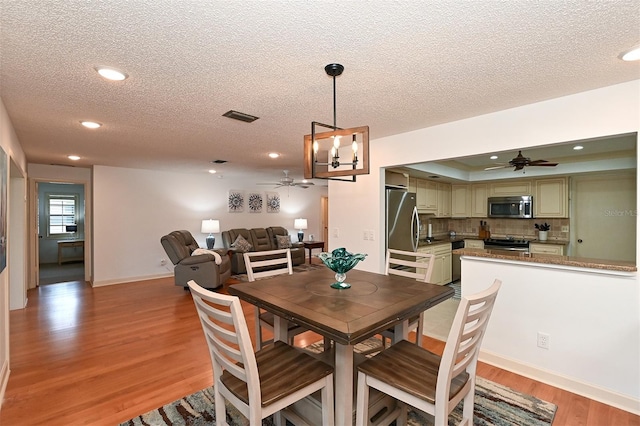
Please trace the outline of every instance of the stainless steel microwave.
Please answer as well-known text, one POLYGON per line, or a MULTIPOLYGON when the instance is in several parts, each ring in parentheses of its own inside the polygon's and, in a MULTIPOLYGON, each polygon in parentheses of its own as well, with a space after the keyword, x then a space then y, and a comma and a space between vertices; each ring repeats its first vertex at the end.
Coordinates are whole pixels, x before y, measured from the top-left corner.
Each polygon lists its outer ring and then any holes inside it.
POLYGON ((529 195, 522 196, 496 197, 488 197, 488 217, 493 218, 533 218, 533 197, 529 195))

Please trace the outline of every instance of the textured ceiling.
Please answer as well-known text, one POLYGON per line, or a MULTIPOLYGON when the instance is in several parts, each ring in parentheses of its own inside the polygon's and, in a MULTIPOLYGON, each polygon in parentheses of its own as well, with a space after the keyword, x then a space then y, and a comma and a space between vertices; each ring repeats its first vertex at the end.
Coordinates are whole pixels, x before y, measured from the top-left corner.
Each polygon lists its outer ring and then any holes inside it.
POLYGON ((619 61, 619 53, 640 43, 640 2, 634 1, 467 1, 269 2, 196 0, 20 1, 0 0, 0 93, 30 163, 73 164, 65 156, 80 154, 79 166, 102 165, 204 173, 216 158, 230 161, 216 168, 227 177, 247 171, 268 172, 276 180, 286 168, 296 180, 301 177, 303 135, 309 133, 312 120, 333 122, 332 82, 322 68, 333 61, 345 65, 344 74, 337 78, 337 126, 348 127, 368 125, 373 139, 640 78, 640 64, 619 61), (125 70, 131 76, 123 82, 108 82, 98 77, 93 67, 104 64, 125 70), (221 115, 232 108, 261 118, 250 125, 221 115), (105 124, 93 132, 80 126, 79 120, 94 120, 105 124), (273 161, 266 156, 272 150, 283 155, 273 161))

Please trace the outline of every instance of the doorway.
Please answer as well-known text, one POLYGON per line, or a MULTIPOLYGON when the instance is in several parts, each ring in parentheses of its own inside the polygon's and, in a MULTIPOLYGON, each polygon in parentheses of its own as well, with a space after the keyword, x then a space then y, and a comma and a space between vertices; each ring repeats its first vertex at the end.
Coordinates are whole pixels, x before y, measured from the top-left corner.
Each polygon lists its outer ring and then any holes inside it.
POLYGON ((37 182, 36 186, 37 200, 37 216, 36 220, 38 271, 38 285, 47 285, 73 281, 85 281, 85 246, 84 242, 85 228, 85 184, 52 182, 37 182))

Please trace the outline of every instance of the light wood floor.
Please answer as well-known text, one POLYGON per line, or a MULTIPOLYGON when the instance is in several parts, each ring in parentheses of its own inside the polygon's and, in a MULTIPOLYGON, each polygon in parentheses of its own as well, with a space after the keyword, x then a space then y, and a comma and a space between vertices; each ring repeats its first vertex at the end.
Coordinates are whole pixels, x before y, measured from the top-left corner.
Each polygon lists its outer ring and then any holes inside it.
MULTIPOLYGON (((28 292, 28 308, 10 312, 10 339, 11 373, 3 404, 0 410, 0 425, 113 425, 204 388, 212 384, 211 368, 203 335, 190 294, 179 287, 174 286, 172 279, 159 279, 97 288, 78 282, 44 286, 28 292)), ((483 364, 477 372, 481 376, 559 405, 554 425, 640 425, 640 417, 562 390, 483 364)), ((296 337, 296 345, 305 345, 321 339, 310 332, 296 337)), ((255 333, 251 306, 244 305, 250 332, 255 333)), ((426 339, 425 347, 441 352, 442 342, 426 339)))

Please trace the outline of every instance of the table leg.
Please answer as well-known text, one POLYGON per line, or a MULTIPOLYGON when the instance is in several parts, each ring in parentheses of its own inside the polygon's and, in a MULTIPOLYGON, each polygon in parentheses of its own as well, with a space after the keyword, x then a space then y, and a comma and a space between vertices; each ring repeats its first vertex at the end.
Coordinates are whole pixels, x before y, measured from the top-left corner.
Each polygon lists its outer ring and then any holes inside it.
POLYGON ((405 320, 398 324, 394 327, 393 340, 392 344, 394 344, 400 341, 400 340, 404 340, 408 339, 408 320, 405 320))
POLYGON ((309 264, 311 264, 312 248, 308 248, 309 254, 309 264))
POLYGON ((336 342, 335 347, 335 360, 334 383, 335 407, 336 425, 352 425, 353 421, 354 373, 354 366, 353 345, 344 345, 336 342))
POLYGON ((288 321, 281 317, 274 315, 274 341, 280 341, 288 343, 288 321))

